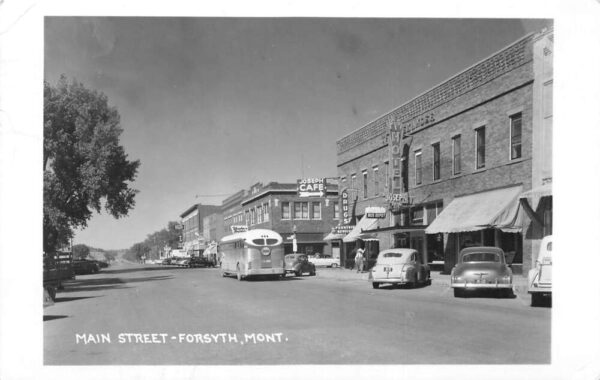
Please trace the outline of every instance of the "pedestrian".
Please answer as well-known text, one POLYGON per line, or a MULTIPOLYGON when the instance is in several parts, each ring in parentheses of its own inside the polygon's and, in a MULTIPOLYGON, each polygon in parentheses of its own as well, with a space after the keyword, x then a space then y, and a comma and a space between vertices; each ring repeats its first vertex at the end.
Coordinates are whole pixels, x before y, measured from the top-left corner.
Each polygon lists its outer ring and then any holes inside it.
POLYGON ((363 270, 363 265, 364 255, 363 257, 364 250, 363 248, 359 248, 357 251, 355 258, 355 262, 357 267, 357 272, 362 272, 363 270))

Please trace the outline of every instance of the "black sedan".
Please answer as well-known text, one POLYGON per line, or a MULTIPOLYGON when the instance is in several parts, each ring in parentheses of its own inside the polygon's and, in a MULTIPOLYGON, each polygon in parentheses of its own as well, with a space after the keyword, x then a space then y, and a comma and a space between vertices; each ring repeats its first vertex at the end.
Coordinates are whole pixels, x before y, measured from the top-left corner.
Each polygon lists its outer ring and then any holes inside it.
POLYGON ((301 276, 305 273, 309 273, 309 275, 314 276, 316 273, 316 269, 314 264, 309 261, 307 255, 303 254, 296 254, 291 254, 285 255, 284 259, 285 265, 285 269, 286 273, 293 273, 297 276, 301 276))
POLYGON ((87 274, 93 274, 99 272, 100 268, 98 264, 95 261, 91 260, 87 260, 83 259, 85 260, 73 260, 73 270, 76 275, 87 274))

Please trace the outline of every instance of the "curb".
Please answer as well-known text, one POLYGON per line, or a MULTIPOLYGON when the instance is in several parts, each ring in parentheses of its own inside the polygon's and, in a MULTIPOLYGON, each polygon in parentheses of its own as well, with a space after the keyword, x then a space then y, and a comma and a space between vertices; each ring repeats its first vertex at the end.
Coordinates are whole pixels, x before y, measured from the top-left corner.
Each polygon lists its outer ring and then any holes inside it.
MULTIPOLYGON (((368 281, 368 272, 360 273, 360 274, 350 270, 342 268, 318 268, 316 278, 331 279, 338 281, 353 281, 364 282, 368 281)), ((442 275, 434 272, 431 276, 431 286, 446 288, 450 288, 450 275, 442 275)), ((513 277, 513 292, 518 293, 523 293, 527 294, 528 288, 526 283, 527 279, 523 278, 517 277, 517 282, 513 277)))

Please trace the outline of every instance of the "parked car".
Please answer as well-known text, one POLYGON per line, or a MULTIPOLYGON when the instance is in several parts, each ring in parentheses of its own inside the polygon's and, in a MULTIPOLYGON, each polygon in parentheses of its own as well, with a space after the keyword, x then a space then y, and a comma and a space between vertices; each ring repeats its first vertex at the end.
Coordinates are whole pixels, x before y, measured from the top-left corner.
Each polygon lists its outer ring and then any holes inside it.
POLYGON ((192 256, 189 260, 189 266, 192 267, 212 267, 216 266, 214 262, 207 259, 206 257, 202 256, 192 256))
POLYGON ((552 294, 552 236, 547 236, 542 239, 538 256, 536 260, 535 267, 528 272, 528 291, 531 295, 531 306, 538 306, 546 299, 551 300, 552 294))
POLYGON ((73 260, 73 270, 75 274, 92 274, 97 273, 100 269, 98 265, 95 261, 91 260, 82 259, 78 260, 73 260))
POLYGON ((314 264, 309 261, 307 255, 303 254, 296 254, 289 254, 284 256, 284 261, 285 269, 286 273, 293 273, 297 276, 302 276, 303 274, 308 272, 313 277, 316 273, 316 269, 314 264))
POLYGON ((179 258, 175 263, 175 265, 183 267, 188 267, 190 259, 188 258, 179 258))
POLYGON ((502 249, 497 247, 469 247, 460 251, 458 262, 451 272, 451 286, 454 290, 454 297, 463 297, 470 291, 474 291, 486 289, 496 291, 498 295, 508 296, 512 295, 512 272, 506 263, 505 255, 502 249))
POLYGON ((430 284, 430 270, 427 264, 422 263, 422 259, 420 254, 417 250, 408 248, 398 248, 394 249, 390 249, 380 252, 374 265, 369 272, 369 280, 372 284, 372 288, 377 289, 382 284, 407 285, 411 287, 415 287, 420 284, 430 284))
POLYGON ((97 260, 88 260, 90 261, 94 261, 99 267, 100 268, 106 268, 110 265, 108 263, 103 261, 97 260))
POLYGON ((330 256, 322 256, 310 255, 307 259, 317 267, 329 267, 336 268, 340 266, 340 259, 338 258, 334 258, 330 256))

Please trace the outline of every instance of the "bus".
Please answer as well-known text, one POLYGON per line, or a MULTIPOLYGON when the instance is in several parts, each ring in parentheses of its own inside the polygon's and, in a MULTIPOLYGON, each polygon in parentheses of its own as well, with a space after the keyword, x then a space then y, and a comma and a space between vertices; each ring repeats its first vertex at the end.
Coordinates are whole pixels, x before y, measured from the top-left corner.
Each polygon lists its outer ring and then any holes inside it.
POLYGON ((219 246, 221 261, 221 273, 223 277, 232 275, 236 276, 238 280, 246 279, 253 276, 269 276, 277 278, 282 278, 285 274, 283 240, 281 236, 276 232, 264 229, 257 229, 234 233, 221 239, 219 246))

